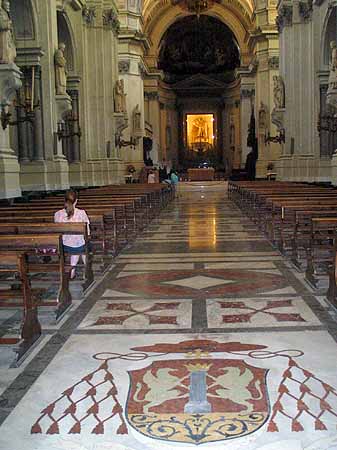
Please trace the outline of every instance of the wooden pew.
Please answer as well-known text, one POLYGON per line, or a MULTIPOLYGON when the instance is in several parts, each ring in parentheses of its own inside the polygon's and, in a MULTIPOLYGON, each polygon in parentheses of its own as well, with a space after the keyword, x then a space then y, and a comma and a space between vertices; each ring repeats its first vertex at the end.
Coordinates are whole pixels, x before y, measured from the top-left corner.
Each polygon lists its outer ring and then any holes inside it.
POLYGON ((337 217, 325 217, 321 218, 312 218, 311 223, 311 236, 307 250, 307 265, 305 273, 305 278, 313 287, 317 287, 318 277, 321 274, 330 276, 329 288, 327 297, 330 299, 333 298, 336 302, 335 295, 329 293, 335 291, 334 286, 335 286, 334 275, 332 280, 331 277, 331 270, 335 263, 335 252, 334 243, 337 227, 337 217))
MULTIPOLYGON (((128 242, 128 233, 124 211, 124 204, 118 210, 114 207, 107 206, 95 207, 88 207, 86 211, 90 220, 92 216, 96 216, 100 215, 104 217, 104 230, 107 236, 111 236, 113 241, 113 251, 115 256, 123 245, 123 244, 128 242), (117 221, 116 217, 116 209, 118 214, 122 210, 120 217, 117 221)), ((13 206, 13 207, 0 208, 0 215, 12 218, 16 221, 16 217, 21 217, 26 214, 31 221, 34 218, 48 215, 53 220, 55 209, 53 206, 38 206, 34 207, 28 204, 28 205, 17 207, 13 206)))
POLYGON ((60 282, 57 298, 58 304, 56 311, 57 320, 72 304, 72 297, 69 288, 69 278, 71 266, 65 264, 64 254, 62 240, 62 235, 58 234, 42 235, 0 235, 0 251, 9 253, 13 251, 25 252, 28 256, 28 267, 29 273, 58 273, 60 282), (46 263, 42 263, 38 261, 32 261, 32 256, 38 259, 44 256, 50 256, 52 259, 56 257, 56 262, 46 263))
MULTIPOLYGON (((115 240, 115 229, 110 233, 105 225, 104 214, 97 215, 89 214, 91 236, 90 234, 90 241, 91 245, 94 249, 95 254, 102 252, 107 261, 109 260, 108 256, 110 251, 113 254, 116 247, 115 240)), ((11 224, 15 219, 15 223, 21 224, 26 223, 31 223, 33 215, 35 223, 45 224, 54 223, 54 212, 44 214, 40 213, 27 216, 26 214, 22 215, 19 213, 13 217, 3 216, 0 215, 0 224, 4 225, 8 223, 11 224)))
POLYGON ((0 297, 2 300, 13 296, 13 292, 16 298, 19 298, 22 303, 23 312, 20 335, 21 333, 21 340, 17 349, 15 350, 17 354, 15 362, 12 366, 16 367, 19 362, 29 349, 40 336, 41 334, 41 326, 38 319, 38 304, 40 297, 34 293, 31 287, 29 277, 29 272, 26 253, 16 252, 18 251, 4 252, 0 252, 0 274, 7 276, 10 275, 16 275, 16 282, 20 280, 20 289, 14 291, 10 289, 0 289, 0 297))
POLYGON ((319 207, 303 210, 296 210, 293 226, 291 245, 291 261, 298 269, 302 269, 302 261, 306 262, 308 249, 311 245, 312 233, 312 219, 325 218, 337 218, 337 209, 335 213, 331 213, 331 208, 327 206, 326 208, 319 207))
POLYGON ((21 223, 14 222, 10 223, 0 223, 0 235, 8 234, 19 235, 23 235, 28 234, 32 235, 37 234, 39 235, 44 234, 53 234, 72 235, 83 235, 85 242, 85 251, 86 261, 84 273, 85 280, 83 284, 83 290, 87 289, 94 281, 94 277, 92 265, 92 253, 90 250, 90 243, 87 224, 83 223, 29 223, 21 223))

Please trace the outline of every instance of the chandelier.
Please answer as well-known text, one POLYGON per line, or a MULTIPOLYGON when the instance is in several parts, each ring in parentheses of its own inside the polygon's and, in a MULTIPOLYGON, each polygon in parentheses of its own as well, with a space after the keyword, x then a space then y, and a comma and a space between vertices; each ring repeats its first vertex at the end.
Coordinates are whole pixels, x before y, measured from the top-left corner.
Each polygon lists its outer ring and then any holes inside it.
POLYGON ((221 0, 171 0, 173 6, 178 5, 183 9, 188 11, 197 15, 198 19, 201 16, 199 15, 212 7, 214 3, 220 3, 221 0))

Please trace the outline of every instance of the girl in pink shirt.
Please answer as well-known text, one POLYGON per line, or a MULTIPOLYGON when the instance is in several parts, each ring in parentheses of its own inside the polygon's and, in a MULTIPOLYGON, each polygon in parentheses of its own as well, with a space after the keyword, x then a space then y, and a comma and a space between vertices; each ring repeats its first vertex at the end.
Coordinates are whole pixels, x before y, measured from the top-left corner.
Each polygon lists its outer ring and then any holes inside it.
MULTIPOLYGON (((88 233, 89 231, 89 218, 84 210, 76 208, 76 206, 78 199, 76 191, 68 190, 65 195, 65 201, 64 208, 56 212, 54 216, 54 220, 56 223, 79 222, 84 222, 88 224, 88 233)), ((72 268, 70 277, 71 279, 75 278, 75 268, 81 255, 83 263, 86 264, 85 249, 85 240, 83 235, 63 235, 63 245, 65 253, 71 254, 70 260, 72 268)))

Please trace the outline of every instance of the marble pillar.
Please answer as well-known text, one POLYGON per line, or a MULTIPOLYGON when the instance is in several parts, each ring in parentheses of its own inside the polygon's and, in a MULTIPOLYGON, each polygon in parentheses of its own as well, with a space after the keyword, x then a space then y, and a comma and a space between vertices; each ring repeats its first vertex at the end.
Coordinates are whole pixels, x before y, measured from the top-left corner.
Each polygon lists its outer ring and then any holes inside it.
POLYGON ((40 161, 44 160, 43 132, 42 114, 41 89, 41 69, 39 65, 34 68, 34 76, 35 80, 34 85, 35 86, 34 93, 34 104, 39 104, 39 106, 35 108, 34 113, 34 137, 33 160, 40 161))
MULTIPOLYGON (((9 129, 9 125, 7 125, 5 129, 3 123, 0 132, 0 196, 3 198, 13 198, 21 195, 20 180, 20 167, 15 153, 10 144, 9 129)), ((20 79, 21 73, 18 67, 13 63, 9 64, 0 64, 0 109, 2 117, 9 112, 9 107, 16 94, 16 90, 21 87, 21 83, 20 79)))
POLYGON ((241 86, 241 92, 240 90, 241 101, 240 105, 241 107, 240 111, 241 115, 241 167, 245 167, 246 158, 248 153, 249 153, 250 149, 247 145, 248 130, 250 122, 252 107, 254 103, 255 88, 251 85, 247 86, 241 86))

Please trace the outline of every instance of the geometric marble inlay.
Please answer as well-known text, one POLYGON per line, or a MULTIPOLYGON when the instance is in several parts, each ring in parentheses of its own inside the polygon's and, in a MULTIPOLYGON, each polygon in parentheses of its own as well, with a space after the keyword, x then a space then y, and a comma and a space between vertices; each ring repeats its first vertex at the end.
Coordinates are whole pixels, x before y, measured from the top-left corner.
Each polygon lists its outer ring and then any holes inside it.
POLYGON ((297 297, 293 298, 274 298, 270 297, 263 300, 259 298, 251 299, 223 299, 225 300, 213 299, 207 301, 208 321, 209 328, 244 326, 245 327, 299 326, 318 325, 321 323, 305 303, 302 298, 297 297))
POLYGON ((112 288, 117 291, 143 298, 147 297, 154 298, 199 298, 207 295, 208 298, 215 298, 240 294, 244 296, 251 295, 255 295, 289 287, 289 283, 281 273, 271 273, 264 271, 220 269, 195 269, 193 270, 168 270, 164 272, 156 272, 137 274, 139 275, 131 274, 114 280, 112 288))
POLYGON ((101 301, 96 304, 82 323, 80 328, 111 329, 156 329, 160 328, 171 329, 191 328, 192 308, 191 300, 176 301, 160 300, 153 301, 151 300, 123 300, 114 301, 101 301))
POLYGON ((192 288, 197 289, 202 289, 215 286, 229 284, 235 282, 232 280, 223 280, 206 276, 195 276, 175 281, 170 281, 162 283, 165 284, 169 284, 192 288))

